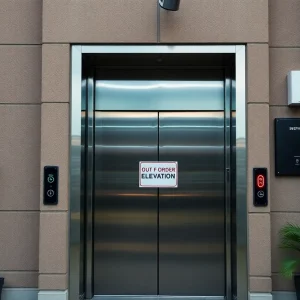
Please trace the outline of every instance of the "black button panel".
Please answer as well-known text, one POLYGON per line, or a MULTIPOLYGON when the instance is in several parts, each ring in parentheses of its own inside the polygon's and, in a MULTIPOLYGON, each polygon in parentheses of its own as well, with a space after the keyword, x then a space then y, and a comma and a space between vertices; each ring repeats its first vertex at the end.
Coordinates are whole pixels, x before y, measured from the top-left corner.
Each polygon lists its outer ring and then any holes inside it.
POLYGON ((44 205, 56 205, 58 202, 58 167, 56 166, 45 166, 44 169, 44 205))
POLYGON ((254 206, 267 206, 268 204, 268 188, 267 173, 267 169, 265 168, 254 168, 253 171, 253 202, 254 206))

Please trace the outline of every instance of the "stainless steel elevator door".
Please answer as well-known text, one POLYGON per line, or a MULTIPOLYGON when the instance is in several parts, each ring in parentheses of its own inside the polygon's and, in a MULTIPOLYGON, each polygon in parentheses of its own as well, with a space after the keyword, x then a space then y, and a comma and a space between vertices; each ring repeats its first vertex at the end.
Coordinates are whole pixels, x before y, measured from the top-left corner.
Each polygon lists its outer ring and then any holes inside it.
POLYGON ((224 111, 180 112, 105 112, 95 111, 95 188, 94 241, 94 295, 156 295, 179 296, 225 296, 225 231, 224 210, 225 206, 224 183, 224 111), (140 188, 138 179, 139 161, 160 161, 178 161, 179 177, 178 188, 169 189, 140 188))
POLYGON ((224 210, 225 206, 224 187, 224 111, 214 111, 206 112, 185 112, 159 113, 159 161, 178 161, 178 189, 159 189, 159 295, 196 296, 225 296, 225 231, 224 210))
POLYGON ((138 180, 138 166, 140 160, 156 161, 158 158, 157 154, 158 140, 157 113, 147 112, 95 112, 95 187, 94 220, 94 295, 157 295, 157 189, 139 189, 138 180))

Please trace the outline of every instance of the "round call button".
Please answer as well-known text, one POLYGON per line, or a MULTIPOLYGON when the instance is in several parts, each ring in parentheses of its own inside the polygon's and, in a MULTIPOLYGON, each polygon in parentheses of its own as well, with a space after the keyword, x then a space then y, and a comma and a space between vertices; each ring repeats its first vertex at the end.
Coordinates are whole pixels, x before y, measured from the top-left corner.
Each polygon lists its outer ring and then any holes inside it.
POLYGON ((47 191, 47 196, 49 197, 53 197, 54 195, 54 191, 51 189, 47 191))

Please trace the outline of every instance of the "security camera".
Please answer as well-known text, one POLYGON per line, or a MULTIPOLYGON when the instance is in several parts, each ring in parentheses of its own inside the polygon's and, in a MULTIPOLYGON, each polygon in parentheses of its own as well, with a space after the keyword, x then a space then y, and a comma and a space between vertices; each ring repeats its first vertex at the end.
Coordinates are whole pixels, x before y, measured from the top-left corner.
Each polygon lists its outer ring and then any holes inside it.
POLYGON ((173 11, 177 11, 179 9, 180 1, 181 0, 159 0, 159 5, 164 9, 173 11))

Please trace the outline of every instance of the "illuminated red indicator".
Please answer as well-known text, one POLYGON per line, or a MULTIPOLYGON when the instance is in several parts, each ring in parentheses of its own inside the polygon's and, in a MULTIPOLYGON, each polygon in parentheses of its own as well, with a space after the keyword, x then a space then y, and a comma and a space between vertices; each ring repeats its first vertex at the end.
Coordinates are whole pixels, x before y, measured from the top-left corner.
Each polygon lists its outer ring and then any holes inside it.
POLYGON ((258 175, 257 178, 257 184, 258 188, 263 188, 265 185, 265 177, 262 175, 258 175))

